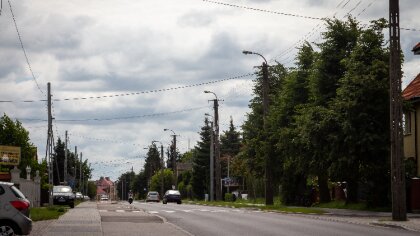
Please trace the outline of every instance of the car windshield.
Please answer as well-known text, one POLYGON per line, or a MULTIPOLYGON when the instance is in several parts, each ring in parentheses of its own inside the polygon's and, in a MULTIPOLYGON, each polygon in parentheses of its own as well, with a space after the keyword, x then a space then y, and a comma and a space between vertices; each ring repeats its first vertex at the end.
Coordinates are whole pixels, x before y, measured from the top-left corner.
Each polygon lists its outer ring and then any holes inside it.
POLYGON ((72 192, 72 189, 70 187, 64 186, 54 186, 53 188, 53 192, 58 192, 65 193, 72 192))
POLYGON ((180 195, 180 192, 176 190, 169 190, 167 194, 174 195, 180 195))
POLYGON ((149 192, 149 195, 158 195, 158 193, 156 192, 149 192))

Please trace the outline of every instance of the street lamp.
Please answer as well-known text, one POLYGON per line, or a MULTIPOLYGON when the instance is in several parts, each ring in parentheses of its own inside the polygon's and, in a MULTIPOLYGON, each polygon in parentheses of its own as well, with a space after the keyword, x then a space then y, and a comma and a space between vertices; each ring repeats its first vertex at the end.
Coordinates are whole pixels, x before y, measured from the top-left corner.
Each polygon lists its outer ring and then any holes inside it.
POLYGON ((218 100, 217 96, 214 92, 210 91, 204 91, 204 93, 212 93, 215 97, 214 101, 213 99, 214 105, 214 115, 215 137, 215 170, 216 174, 215 179, 216 177, 216 184, 215 182, 216 188, 216 192, 215 190, 216 196, 216 200, 218 201, 222 200, 222 187, 220 182, 221 178, 221 172, 220 157, 220 153, 219 132, 219 124, 218 119, 219 121, 218 108, 218 100))
MULTIPOLYGON (((242 53, 246 55, 254 54, 260 56, 265 61, 262 63, 263 81, 262 87, 263 97, 263 118, 264 138, 266 142, 268 138, 266 136, 268 131, 267 124, 267 118, 269 110, 269 98, 268 96, 269 92, 268 69, 268 65, 267 61, 264 56, 259 53, 243 50, 242 53)), ((267 149, 264 155, 266 155, 265 160, 266 160, 265 167, 265 197, 266 205, 273 205, 273 180, 271 162, 271 157, 267 155, 267 149)))
POLYGON ((173 134, 173 150, 171 160, 173 172, 174 176, 173 179, 173 183, 176 187, 177 185, 178 173, 176 161, 176 141, 176 134, 173 130, 166 128, 165 127, 164 131, 171 131, 173 134))
MULTIPOLYGON (((211 123, 211 133, 210 152, 210 201, 213 201, 214 199, 214 134, 213 125, 213 121, 209 123, 211 123)), ((207 113, 205 113, 205 116, 211 116, 214 120, 214 117, 207 113)))

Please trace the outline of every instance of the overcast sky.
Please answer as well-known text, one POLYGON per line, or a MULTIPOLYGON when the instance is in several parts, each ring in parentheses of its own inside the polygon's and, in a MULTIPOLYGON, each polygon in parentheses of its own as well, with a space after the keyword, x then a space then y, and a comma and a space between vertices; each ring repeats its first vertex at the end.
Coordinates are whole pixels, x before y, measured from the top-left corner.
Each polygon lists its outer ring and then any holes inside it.
MULTIPOLYGON (((305 39, 311 42, 320 42, 320 34, 324 29, 323 22, 315 18, 334 17, 341 19, 350 12, 363 23, 383 17, 388 19, 388 1, 378 0, 222 0, 219 2, 269 11, 265 12, 219 4, 210 1, 194 0, 122 0, 118 1, 98 0, 30 0, 10 1, 21 38, 36 82, 33 78, 21 46, 9 6, 8 0, 3 0, 0 18, 0 100, 9 100, 13 103, 0 103, 0 112, 21 120, 29 132, 31 140, 38 148, 39 159, 45 158, 45 150, 47 135, 47 116, 46 103, 38 101, 46 98, 47 82, 51 83, 53 97, 54 137, 64 138, 64 132, 68 129, 71 151, 76 146, 92 164, 94 179, 104 176, 110 176, 112 180, 133 167, 137 174, 142 167, 147 146, 154 140, 161 141, 165 147, 169 145, 172 132, 162 130, 167 127, 179 135, 177 146, 182 154, 196 144, 204 118, 204 113, 214 113, 208 100, 215 98, 212 94, 204 94, 203 90, 210 90, 223 100, 220 104, 220 117, 221 131, 226 130, 231 116, 235 125, 239 128, 249 110, 248 103, 252 96, 254 66, 261 65, 262 59, 255 55, 244 55, 240 52, 245 49, 261 53, 272 64, 274 60, 292 67, 298 43, 305 39), (35 100, 25 104, 22 100, 35 100)), ((403 88, 419 73, 420 57, 413 56, 411 49, 419 40, 420 22, 418 0, 400 0, 401 27, 414 30, 401 30, 401 41, 405 59, 403 88)))

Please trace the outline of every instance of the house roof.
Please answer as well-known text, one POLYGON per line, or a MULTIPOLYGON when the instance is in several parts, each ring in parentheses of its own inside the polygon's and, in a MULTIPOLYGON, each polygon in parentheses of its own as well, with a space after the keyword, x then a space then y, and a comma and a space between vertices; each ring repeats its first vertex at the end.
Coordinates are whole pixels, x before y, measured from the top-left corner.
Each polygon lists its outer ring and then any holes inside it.
POLYGON ((113 186, 114 184, 108 177, 104 178, 105 177, 101 177, 97 182, 97 186, 113 186))
POLYGON ((420 55, 420 41, 419 44, 418 42, 416 46, 413 46, 415 47, 411 50, 413 51, 415 55, 420 55))
POLYGON ((107 194, 106 190, 105 192, 104 189, 100 188, 102 187, 97 187, 97 192, 96 190, 97 194, 98 195, 103 194, 107 194))
POLYGON ((404 100, 411 100, 415 98, 420 98, 420 74, 418 74, 416 78, 410 82, 410 84, 404 89, 402 93, 402 98, 403 96, 404 100))

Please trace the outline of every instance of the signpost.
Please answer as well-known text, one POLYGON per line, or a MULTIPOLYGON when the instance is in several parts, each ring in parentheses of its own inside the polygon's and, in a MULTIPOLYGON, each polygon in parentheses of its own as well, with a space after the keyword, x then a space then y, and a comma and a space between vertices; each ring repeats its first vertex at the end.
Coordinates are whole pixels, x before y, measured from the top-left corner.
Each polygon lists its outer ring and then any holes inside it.
POLYGON ((9 180, 11 179, 10 172, 10 167, 19 165, 21 156, 21 149, 20 147, 0 145, 0 180, 9 180))

